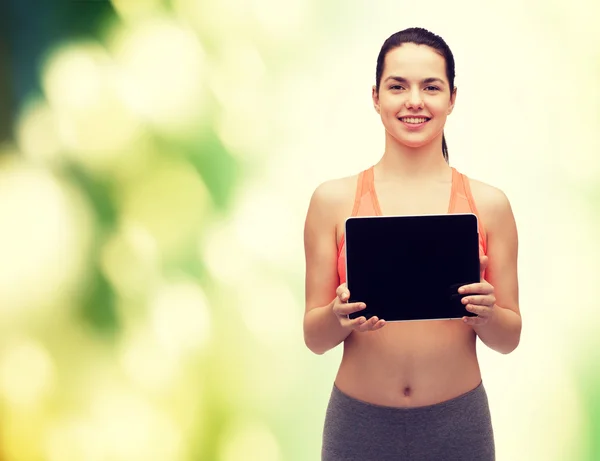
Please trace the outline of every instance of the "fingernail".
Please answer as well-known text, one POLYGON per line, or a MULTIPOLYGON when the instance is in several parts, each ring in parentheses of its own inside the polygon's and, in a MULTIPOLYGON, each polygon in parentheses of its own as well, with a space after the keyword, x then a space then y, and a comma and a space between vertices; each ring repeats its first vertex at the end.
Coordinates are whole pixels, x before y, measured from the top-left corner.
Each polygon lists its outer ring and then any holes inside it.
POLYGON ((461 287, 461 288, 458 289, 459 293, 464 293, 465 291, 465 289, 461 287))
POLYGON ((462 303, 464 304, 468 304, 469 301, 468 298, 463 298, 462 303))

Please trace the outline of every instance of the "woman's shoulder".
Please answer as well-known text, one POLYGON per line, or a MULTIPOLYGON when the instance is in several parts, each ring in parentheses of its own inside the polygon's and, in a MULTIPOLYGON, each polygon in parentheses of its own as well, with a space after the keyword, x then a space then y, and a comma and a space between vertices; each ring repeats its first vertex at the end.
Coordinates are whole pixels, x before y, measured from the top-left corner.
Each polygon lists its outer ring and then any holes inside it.
POLYGON ((476 179, 468 178, 472 196, 476 204, 477 208, 483 219, 488 225, 492 225, 512 215, 511 205, 509 199, 503 190, 491 184, 476 179))
POLYGON ((328 232, 337 228, 341 220, 350 214, 353 206, 357 181, 359 175, 342 177, 325 181, 319 184, 314 191, 311 197, 306 219, 306 238, 309 239, 321 232, 328 232))
POLYGON ((503 207, 509 204, 509 199, 502 189, 488 183, 468 177, 472 194, 477 203, 483 205, 490 207, 503 207))
POLYGON ((349 176, 341 177, 327 180, 319 184, 314 191, 312 196, 311 203, 319 207, 333 207, 337 208, 353 201, 356 189, 359 174, 349 176))

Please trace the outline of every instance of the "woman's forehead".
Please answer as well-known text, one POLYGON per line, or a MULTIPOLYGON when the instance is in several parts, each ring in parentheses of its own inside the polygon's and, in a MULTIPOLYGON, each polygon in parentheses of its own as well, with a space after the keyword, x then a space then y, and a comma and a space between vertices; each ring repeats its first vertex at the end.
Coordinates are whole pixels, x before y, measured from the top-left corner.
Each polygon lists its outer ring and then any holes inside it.
POLYGON ((432 48, 425 45, 417 45, 410 43, 406 43, 388 52, 385 59, 384 76, 391 75, 397 75, 407 79, 415 78, 419 79, 432 77, 436 77, 446 79, 446 65, 444 57, 432 48))

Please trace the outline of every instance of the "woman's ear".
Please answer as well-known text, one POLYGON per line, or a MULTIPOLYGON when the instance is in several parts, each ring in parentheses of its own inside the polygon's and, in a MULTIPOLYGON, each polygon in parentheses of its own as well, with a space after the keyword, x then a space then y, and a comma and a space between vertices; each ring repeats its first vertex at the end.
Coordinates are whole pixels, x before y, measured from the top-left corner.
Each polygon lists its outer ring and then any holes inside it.
POLYGON ((449 109, 448 107, 447 115, 450 115, 452 112, 454 108, 456 99, 457 92, 457 88, 455 86, 454 88, 451 95, 449 109))
POLYGON ((378 91, 376 85, 373 85, 372 90, 372 95, 373 103, 375 110, 379 115, 380 113, 380 107, 378 91))

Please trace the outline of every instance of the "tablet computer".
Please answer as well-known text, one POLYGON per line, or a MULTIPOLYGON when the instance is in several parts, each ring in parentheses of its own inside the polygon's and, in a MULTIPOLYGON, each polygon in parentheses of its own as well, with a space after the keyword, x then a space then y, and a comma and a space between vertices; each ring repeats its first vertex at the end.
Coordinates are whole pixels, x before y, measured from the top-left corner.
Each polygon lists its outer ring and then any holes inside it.
POLYGON ((465 316, 473 316, 460 301, 465 297, 457 292, 459 286, 480 282, 479 243, 477 215, 470 214, 352 217, 347 219, 345 225, 347 286, 350 292, 349 302, 365 302, 366 308, 349 316, 351 318, 376 316, 388 322, 424 320, 459 319, 465 316))

